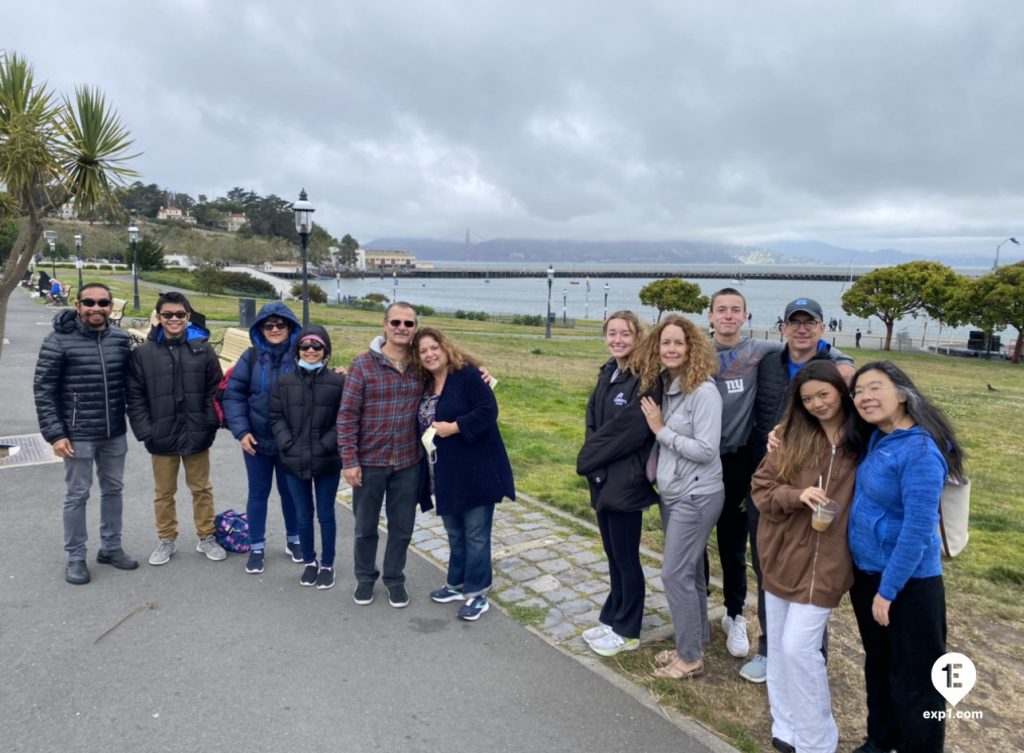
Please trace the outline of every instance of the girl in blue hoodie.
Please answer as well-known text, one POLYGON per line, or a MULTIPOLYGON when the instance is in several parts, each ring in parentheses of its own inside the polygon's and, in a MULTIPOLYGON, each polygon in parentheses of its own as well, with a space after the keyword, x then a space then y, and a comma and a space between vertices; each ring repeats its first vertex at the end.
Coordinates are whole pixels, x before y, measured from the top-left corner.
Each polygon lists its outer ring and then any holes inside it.
POLYGON ((931 682, 932 664, 946 652, 946 617, 938 525, 940 497, 945 479, 964 480, 962 449, 947 418, 918 391, 907 375, 889 361, 871 362, 858 370, 851 385, 860 435, 866 439, 866 453, 857 471, 855 493, 848 526, 849 545, 854 565, 854 584, 850 594, 865 651, 865 676, 867 692, 867 740, 855 753, 875 753, 896 748, 902 753, 942 752, 944 741, 943 722, 926 713, 945 710, 945 701, 931 682))

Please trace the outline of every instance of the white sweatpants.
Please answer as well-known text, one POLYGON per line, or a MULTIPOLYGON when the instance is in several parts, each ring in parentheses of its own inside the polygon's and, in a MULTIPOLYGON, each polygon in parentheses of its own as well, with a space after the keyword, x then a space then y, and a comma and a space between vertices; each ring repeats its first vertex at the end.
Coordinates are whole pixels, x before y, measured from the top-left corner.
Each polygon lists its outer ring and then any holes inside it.
POLYGON ((765 597, 768 643, 767 683, 772 720, 772 735, 794 746, 799 753, 834 753, 838 744, 838 729, 833 716, 827 670, 821 650, 823 636, 832 610, 825 608, 789 602, 766 592, 765 597))

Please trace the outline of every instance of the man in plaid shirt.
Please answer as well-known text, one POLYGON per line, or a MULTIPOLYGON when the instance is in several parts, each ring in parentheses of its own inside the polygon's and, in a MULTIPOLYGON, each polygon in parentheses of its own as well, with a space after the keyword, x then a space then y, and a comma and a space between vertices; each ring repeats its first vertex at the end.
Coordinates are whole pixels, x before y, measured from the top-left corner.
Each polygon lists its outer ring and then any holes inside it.
POLYGON ((373 601, 375 581, 381 575, 376 566, 379 515, 386 494, 388 534, 383 563, 383 581, 392 607, 401 608, 409 604, 404 573, 407 552, 414 527, 419 486, 421 448, 416 425, 417 408, 425 388, 411 366, 411 343, 417 328, 417 312, 411 304, 396 301, 385 310, 384 336, 375 338, 369 351, 355 358, 348 372, 337 420, 339 450, 344 467, 343 476, 353 489, 353 510, 355 518, 354 567, 357 584, 353 597, 356 604, 367 605, 373 601))

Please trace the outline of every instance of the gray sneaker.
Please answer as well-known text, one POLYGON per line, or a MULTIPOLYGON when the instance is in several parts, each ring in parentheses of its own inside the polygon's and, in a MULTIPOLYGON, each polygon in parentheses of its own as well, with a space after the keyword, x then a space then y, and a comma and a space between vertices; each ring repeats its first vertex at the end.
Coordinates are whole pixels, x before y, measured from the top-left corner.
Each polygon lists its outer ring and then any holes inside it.
POLYGON ((205 554, 208 559, 216 561, 225 560, 227 556, 226 552, 217 542, 214 536, 211 535, 199 541, 196 547, 196 551, 205 554))
POLYGON ((167 563, 176 551, 176 545, 175 540, 161 539, 158 546, 149 557, 149 564, 156 566, 163 565, 167 563))

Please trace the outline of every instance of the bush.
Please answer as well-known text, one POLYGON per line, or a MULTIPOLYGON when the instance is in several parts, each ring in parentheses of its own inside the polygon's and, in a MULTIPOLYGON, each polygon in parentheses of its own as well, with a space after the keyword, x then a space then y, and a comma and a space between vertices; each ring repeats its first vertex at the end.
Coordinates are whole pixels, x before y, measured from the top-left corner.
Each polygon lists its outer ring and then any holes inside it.
POLYGON ((219 285, 223 291, 236 295, 277 298, 277 290, 273 284, 267 281, 256 278, 244 272, 230 272, 220 271, 217 276, 219 285))
POLYGON ((436 315, 436 310, 431 306, 423 304, 415 304, 415 308, 419 316, 423 317, 432 316, 436 315))
POLYGON ((368 297, 353 301, 350 305, 355 309, 367 311, 378 311, 383 312, 386 308, 385 303, 376 300, 372 300, 368 297))
POLYGON ((460 309, 454 313, 454 317, 458 319, 474 320, 479 321, 487 321, 489 318, 489 313, 482 311, 465 311, 460 309))
POLYGON ((383 294, 377 293, 371 293, 364 296, 364 300, 380 303, 387 304, 390 300, 388 296, 383 294))
POLYGON ((543 326, 544 320, 542 315, 513 315, 511 320, 512 324, 527 326, 543 326))
MULTIPOLYGON (((309 298, 310 302, 322 304, 326 304, 328 300, 326 292, 316 283, 309 283, 308 288, 309 298)), ((294 298, 302 300, 302 285, 301 281, 296 281, 291 288, 291 294, 294 298)))

